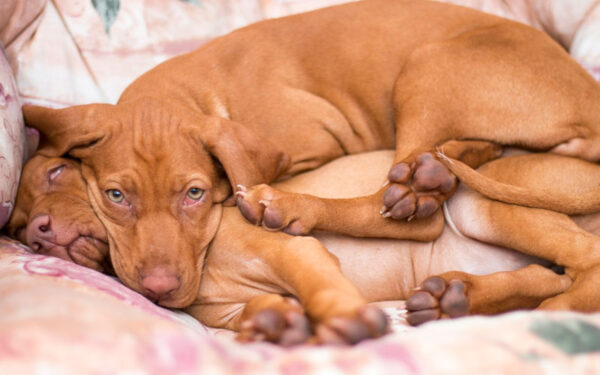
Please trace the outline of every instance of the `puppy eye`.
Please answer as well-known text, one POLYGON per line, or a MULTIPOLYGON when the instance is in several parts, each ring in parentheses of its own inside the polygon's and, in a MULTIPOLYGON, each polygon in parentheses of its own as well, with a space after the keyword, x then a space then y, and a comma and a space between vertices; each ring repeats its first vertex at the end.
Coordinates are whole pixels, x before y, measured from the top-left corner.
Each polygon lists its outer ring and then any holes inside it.
POLYGON ((47 177, 50 182, 53 182, 61 173, 64 169, 66 165, 65 164, 61 164, 61 165, 54 167, 49 170, 47 174, 47 177))
POLYGON ((197 201, 201 199, 205 191, 199 188, 193 187, 188 190, 187 195, 188 198, 194 201, 197 201))
POLYGON ((115 203, 122 203, 124 199, 124 194, 119 190, 115 189, 111 189, 106 191, 107 196, 109 199, 110 200, 115 203))

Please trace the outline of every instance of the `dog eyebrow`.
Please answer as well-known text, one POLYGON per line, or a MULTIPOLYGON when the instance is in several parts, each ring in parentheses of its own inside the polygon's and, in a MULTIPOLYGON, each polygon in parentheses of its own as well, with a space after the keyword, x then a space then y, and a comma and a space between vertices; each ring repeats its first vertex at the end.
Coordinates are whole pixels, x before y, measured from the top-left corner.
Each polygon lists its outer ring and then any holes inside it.
POLYGON ((140 174, 133 171, 128 170, 124 170, 117 173, 112 174, 102 179, 101 184, 99 184, 99 188, 106 188, 107 185, 115 184, 122 188, 126 190, 132 190, 132 187, 136 186, 136 180, 142 179, 144 178, 140 174))
POLYGON ((179 173, 174 175, 171 186, 174 192, 182 192, 185 188, 194 186, 206 190, 212 188, 212 184, 210 178, 204 174, 198 173, 187 174, 179 173))

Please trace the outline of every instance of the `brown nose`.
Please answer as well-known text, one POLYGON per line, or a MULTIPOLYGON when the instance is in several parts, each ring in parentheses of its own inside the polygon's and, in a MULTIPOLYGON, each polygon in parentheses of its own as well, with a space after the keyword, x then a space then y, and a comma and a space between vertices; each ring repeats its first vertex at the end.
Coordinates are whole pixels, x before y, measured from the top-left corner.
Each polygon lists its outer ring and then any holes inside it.
POLYGON ((26 230, 26 237, 27 243, 34 251, 38 252, 41 248, 46 248, 49 242, 55 242, 56 236, 51 226, 51 216, 44 213, 33 218, 29 223, 26 230))
POLYGON ((172 293, 180 287, 180 279, 163 268, 155 268, 142 275, 142 286, 145 290, 148 297, 159 300, 163 299, 172 293))

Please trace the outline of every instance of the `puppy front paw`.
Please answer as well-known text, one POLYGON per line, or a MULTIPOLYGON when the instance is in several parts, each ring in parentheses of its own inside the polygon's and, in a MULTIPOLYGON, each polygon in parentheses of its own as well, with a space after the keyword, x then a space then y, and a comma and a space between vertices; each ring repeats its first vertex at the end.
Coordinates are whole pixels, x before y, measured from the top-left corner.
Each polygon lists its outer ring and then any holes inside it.
POLYGON ((242 322, 236 338, 238 342, 252 342, 265 341, 285 346, 291 346, 301 344, 307 342, 312 335, 310 323, 307 317, 300 312, 292 310, 285 312, 286 313, 273 309, 265 309, 258 312, 248 319, 242 322))
POLYGON ((324 322, 317 325, 316 330, 316 334, 317 342, 328 345, 351 345, 356 344, 367 339, 377 338, 389 333, 390 329, 387 317, 382 310, 374 306, 364 306, 356 312, 355 316, 347 317, 333 317, 324 322))
POLYGON ((242 186, 238 186, 237 199, 237 205, 244 217, 250 222, 254 224, 263 226, 266 230, 279 231, 292 235, 308 235, 314 226, 310 219, 311 215, 302 215, 305 210, 301 204, 302 195, 293 193, 282 192, 267 185, 262 184, 249 188, 242 186))

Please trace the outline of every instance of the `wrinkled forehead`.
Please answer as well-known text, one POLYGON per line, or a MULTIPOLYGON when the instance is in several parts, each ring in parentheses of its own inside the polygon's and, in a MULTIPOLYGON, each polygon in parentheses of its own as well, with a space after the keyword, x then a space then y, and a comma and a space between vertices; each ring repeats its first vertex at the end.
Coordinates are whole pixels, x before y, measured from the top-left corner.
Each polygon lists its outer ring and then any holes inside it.
POLYGON ((177 127, 166 126, 162 128, 153 123, 142 126, 124 127, 108 132, 103 139, 94 146, 90 157, 82 161, 93 170, 97 179, 104 179, 108 177, 133 176, 144 181, 161 182, 172 180, 174 176, 187 175, 202 175, 206 180, 213 181, 217 176, 217 171, 215 167, 215 161, 201 143, 177 127))
POLYGON ((28 193, 35 196, 63 188, 70 190, 78 189, 81 190, 85 188, 81 175, 78 163, 73 160, 57 157, 48 157, 37 154, 27 161, 22 172, 19 188, 19 192, 28 193))
POLYGON ((135 130, 124 129, 112 131, 94 147, 91 157, 96 165, 117 167, 132 163, 143 168, 148 168, 152 166, 169 165, 187 167, 203 165, 210 162, 211 157, 201 142, 197 142, 184 132, 170 131, 172 132, 133 129, 135 130))
POLYGON ((28 160, 22 172, 15 206, 13 214, 8 224, 9 232, 19 226, 25 225, 31 212, 40 204, 40 200, 50 196, 54 197, 59 196, 64 196, 71 199, 78 198, 81 200, 86 198, 85 185, 81 176, 81 172, 78 165, 75 161, 63 158, 53 157, 48 157, 37 154, 28 160))
POLYGON ((174 171, 205 173, 208 178, 213 178, 215 173, 212 158, 192 129, 202 125, 201 121, 206 121, 205 116, 194 115, 189 108, 154 98, 147 98, 110 106, 99 106, 93 110, 81 109, 89 112, 85 117, 84 126, 85 132, 80 128, 73 129, 72 134, 66 134, 73 146, 67 153, 80 160, 85 167, 87 180, 87 172, 92 171, 97 179, 126 170, 131 170, 145 178, 157 177, 164 178, 174 171))
POLYGON ((55 158, 43 156, 38 154, 39 155, 35 155, 27 161, 23 169, 21 176, 21 185, 33 185, 42 181, 43 181, 48 170, 54 166, 58 166, 62 163, 68 159, 59 158, 55 158))

